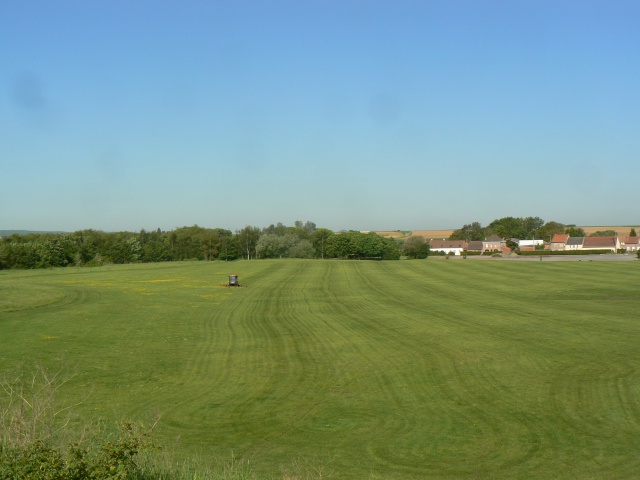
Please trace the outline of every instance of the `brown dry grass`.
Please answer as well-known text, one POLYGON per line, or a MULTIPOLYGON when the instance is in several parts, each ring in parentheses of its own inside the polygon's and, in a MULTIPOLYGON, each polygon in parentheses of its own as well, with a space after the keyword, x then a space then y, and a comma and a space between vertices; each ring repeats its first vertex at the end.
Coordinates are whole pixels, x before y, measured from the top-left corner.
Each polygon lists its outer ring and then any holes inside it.
POLYGON ((619 237, 627 236, 633 227, 638 233, 640 227, 636 226, 635 227, 631 226, 579 226, 583 229, 587 235, 589 235, 597 231, 601 231, 612 230, 616 232, 619 237))
POLYGON ((426 239, 447 239, 453 233, 454 229, 443 229, 439 230, 416 230, 404 232, 402 231, 379 231, 375 233, 386 238, 407 238, 413 236, 421 236, 426 239))

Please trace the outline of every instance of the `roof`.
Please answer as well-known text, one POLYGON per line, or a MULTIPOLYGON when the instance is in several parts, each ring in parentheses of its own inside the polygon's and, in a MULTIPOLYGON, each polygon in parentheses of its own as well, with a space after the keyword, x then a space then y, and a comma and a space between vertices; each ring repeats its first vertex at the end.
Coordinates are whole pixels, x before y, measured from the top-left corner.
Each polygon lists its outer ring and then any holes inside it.
POLYGON ((467 250, 474 251, 482 251, 483 249, 483 242, 481 241, 470 241, 468 245, 467 250))
POLYGON ((583 247, 586 248, 609 248, 617 246, 617 237, 613 236, 604 236, 600 237, 585 237, 583 247))
POLYGON ((504 239, 495 234, 494 234, 490 236, 484 241, 496 242, 500 242, 504 241, 504 239))
POLYGON ((577 246, 578 245, 583 245, 585 237, 571 237, 566 241, 566 245, 572 246, 573 245, 577 246))
POLYGON ((552 239, 551 242, 552 243, 566 243, 569 238, 569 235, 567 234, 555 234, 552 239))
POLYGON ((430 240, 430 248, 460 248, 464 249, 466 246, 466 242, 463 240, 430 240))
POLYGON ((628 237, 624 237, 624 243, 628 245, 631 244, 638 244, 639 242, 639 237, 637 236, 626 236, 628 237))

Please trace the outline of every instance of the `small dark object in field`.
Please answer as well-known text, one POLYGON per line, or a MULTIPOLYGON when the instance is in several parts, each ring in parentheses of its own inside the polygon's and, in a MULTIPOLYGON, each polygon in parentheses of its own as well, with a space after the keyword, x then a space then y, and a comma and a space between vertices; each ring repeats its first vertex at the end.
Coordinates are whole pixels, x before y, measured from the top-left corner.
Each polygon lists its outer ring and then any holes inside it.
POLYGON ((239 283, 238 276, 237 274, 230 274, 228 284, 224 284, 220 286, 231 287, 245 287, 248 285, 242 285, 239 283))

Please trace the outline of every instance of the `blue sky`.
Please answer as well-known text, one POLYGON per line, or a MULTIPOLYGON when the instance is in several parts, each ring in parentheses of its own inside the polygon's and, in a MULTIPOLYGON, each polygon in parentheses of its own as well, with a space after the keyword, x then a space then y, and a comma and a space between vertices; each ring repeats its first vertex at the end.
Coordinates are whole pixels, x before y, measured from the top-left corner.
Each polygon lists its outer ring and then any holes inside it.
POLYGON ((88 228, 107 230, 169 229, 192 224, 232 229, 309 220, 326 228, 359 230, 455 228, 475 220, 485 224, 504 216, 531 216, 580 225, 638 224, 640 163, 640 5, 638 1, 330 1, 56 1, 2 0, 0 10, 0 229, 73 230, 88 228))

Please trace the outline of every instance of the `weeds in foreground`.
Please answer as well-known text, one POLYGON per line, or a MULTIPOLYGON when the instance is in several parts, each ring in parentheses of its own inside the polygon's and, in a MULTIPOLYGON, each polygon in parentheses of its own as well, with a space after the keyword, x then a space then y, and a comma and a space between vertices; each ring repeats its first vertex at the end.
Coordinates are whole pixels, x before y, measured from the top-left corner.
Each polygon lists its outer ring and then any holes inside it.
MULTIPOLYGON (((53 373, 41 366, 22 367, 0 377, 0 480, 188 480, 267 480, 274 477, 259 477, 255 475, 248 460, 236 459, 218 462, 214 468, 207 467, 208 462, 191 460, 176 465, 169 456, 162 454, 151 438, 158 419, 147 424, 139 422, 122 421, 116 434, 108 434, 104 425, 86 426, 70 433, 74 410, 81 402, 60 407, 56 402, 56 392, 74 377, 64 373, 63 367, 53 373)), ((311 463, 301 459, 282 469, 282 480, 305 480, 330 478, 329 461, 311 463)))
POLYGON ((52 372, 41 366, 30 367, 23 365, 15 370, 4 374, 0 379, 0 440, 3 445, 11 445, 19 447, 49 442, 68 432, 68 426, 71 420, 74 407, 83 402, 61 406, 56 403, 56 392, 74 377, 62 367, 52 372))

